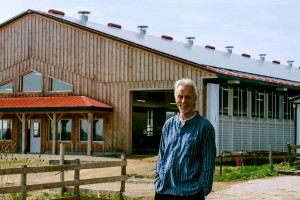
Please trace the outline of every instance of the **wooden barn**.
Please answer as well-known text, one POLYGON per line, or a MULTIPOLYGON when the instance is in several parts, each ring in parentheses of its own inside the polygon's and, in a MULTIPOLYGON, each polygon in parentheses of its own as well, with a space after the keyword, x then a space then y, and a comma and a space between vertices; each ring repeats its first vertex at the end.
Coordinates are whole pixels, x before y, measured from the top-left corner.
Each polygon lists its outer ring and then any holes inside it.
POLYGON ((0 24, 0 145, 3 150, 12 149, 21 153, 49 153, 56 154, 59 149, 59 144, 64 143, 66 152, 92 154, 98 152, 123 152, 131 154, 157 153, 162 127, 167 118, 178 113, 174 100, 173 87, 175 81, 183 77, 191 78, 196 82, 198 89, 198 101, 195 108, 213 123, 216 130, 216 140, 218 153, 223 150, 235 150, 262 151, 268 149, 268 144, 272 144, 275 151, 286 151, 286 143, 295 144, 300 135, 295 122, 296 117, 300 118, 300 114, 290 99, 300 95, 300 69, 292 66, 292 61, 283 66, 279 61, 267 62, 263 54, 260 59, 254 59, 248 54, 237 55, 232 52, 233 47, 228 46, 225 51, 220 51, 209 45, 202 47, 193 44, 193 37, 187 37, 187 43, 174 41, 170 36, 155 37, 147 34, 147 26, 139 26, 136 32, 124 30, 121 25, 110 23, 103 25, 87 21, 89 12, 80 11, 78 19, 67 17, 64 12, 51 9, 47 12, 28 10, 0 24))

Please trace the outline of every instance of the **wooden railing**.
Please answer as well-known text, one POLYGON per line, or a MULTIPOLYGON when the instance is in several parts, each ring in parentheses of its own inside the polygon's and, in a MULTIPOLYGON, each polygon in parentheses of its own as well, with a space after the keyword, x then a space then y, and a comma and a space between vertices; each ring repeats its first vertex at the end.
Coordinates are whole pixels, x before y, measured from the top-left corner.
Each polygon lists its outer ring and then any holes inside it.
POLYGON ((74 186, 74 199, 79 199, 79 187, 82 185, 86 185, 93 184, 110 182, 121 181, 120 194, 121 197, 125 189, 125 182, 127 179, 126 170, 127 162, 125 156, 121 156, 121 161, 102 161, 90 163, 80 164, 80 160, 78 159, 75 160, 74 164, 66 164, 54 166, 46 166, 32 167, 28 167, 24 165, 20 168, 14 168, 0 169, 0 175, 12 175, 21 174, 20 185, 18 186, 0 187, 0 194, 21 193, 21 199, 24 200, 26 199, 26 192, 33 191, 48 189, 57 188, 64 188, 70 186, 74 186), (74 180, 62 181, 47 183, 27 185, 27 175, 32 174, 50 172, 59 172, 70 171, 74 169, 74 180), (80 179, 80 170, 86 169, 105 168, 112 167, 116 167, 121 165, 120 176, 104 177, 97 177, 90 179, 80 179))
POLYGON ((288 158, 289 164, 292 168, 295 165, 300 166, 300 161, 298 160, 297 162, 297 157, 300 157, 300 153, 297 153, 297 149, 299 149, 300 151, 300 145, 293 145, 287 144, 288 152, 288 158))

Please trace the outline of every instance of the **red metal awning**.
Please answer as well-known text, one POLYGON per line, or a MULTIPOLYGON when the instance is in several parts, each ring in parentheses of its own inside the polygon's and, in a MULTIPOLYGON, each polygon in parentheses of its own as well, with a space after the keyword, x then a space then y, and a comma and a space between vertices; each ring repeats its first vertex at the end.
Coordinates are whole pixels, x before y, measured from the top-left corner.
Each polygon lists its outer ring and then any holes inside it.
POLYGON ((57 97, 33 97, 11 98, 0 98, 0 112, 19 111, 68 111, 89 110, 95 110, 112 111, 112 107, 108 105, 90 98, 85 96, 61 96, 57 97))
POLYGON ((218 74, 227 76, 232 77, 234 77, 242 79, 246 79, 255 81, 259 81, 277 85, 283 85, 287 86, 300 88, 300 83, 298 82, 296 82, 285 80, 269 77, 262 76, 258 75, 241 72, 233 71, 222 68, 210 67, 208 67, 206 68, 218 74))

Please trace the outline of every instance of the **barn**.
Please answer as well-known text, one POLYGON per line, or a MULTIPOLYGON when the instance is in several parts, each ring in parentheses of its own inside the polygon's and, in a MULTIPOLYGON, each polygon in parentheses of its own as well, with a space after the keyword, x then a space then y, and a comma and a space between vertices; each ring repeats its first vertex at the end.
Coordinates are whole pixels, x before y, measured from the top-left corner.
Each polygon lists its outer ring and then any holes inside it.
POLYGON ((260 59, 251 58, 249 54, 234 55, 232 46, 226 46, 223 52, 210 45, 203 47, 194 44, 194 37, 186 37, 186 43, 173 40, 172 36, 164 35, 158 37, 147 34, 147 26, 139 25, 136 32, 123 29, 121 25, 110 22, 104 25, 88 21, 88 11, 78 11, 79 18, 66 17, 65 12, 51 9, 46 12, 29 9, 0 24, 0 146, 3 150, 9 148, 21 153, 47 153, 56 154, 59 150, 59 145, 64 144, 66 152, 90 155, 100 152, 123 152, 127 154, 153 154, 157 153, 162 127, 166 119, 178 112, 174 101, 173 88, 174 82, 183 77, 188 77, 195 81, 198 89, 197 111, 211 121, 216 130, 216 139, 218 154, 222 151, 244 150, 249 151, 265 151, 270 143, 275 151, 286 151, 286 143, 295 144, 300 135, 296 120, 300 118, 299 111, 296 104, 291 101, 300 95, 300 69, 293 66, 292 60, 285 65, 275 60, 271 62, 265 60, 265 55, 260 53, 260 59))

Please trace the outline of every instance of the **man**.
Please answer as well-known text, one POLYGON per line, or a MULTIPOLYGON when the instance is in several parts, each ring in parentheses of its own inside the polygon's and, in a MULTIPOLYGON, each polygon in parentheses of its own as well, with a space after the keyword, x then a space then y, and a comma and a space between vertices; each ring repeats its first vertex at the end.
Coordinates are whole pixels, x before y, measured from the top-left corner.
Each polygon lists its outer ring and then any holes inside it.
POLYGON ((194 82, 190 79, 181 79, 176 82, 174 91, 175 99, 177 106, 180 111, 178 115, 172 117, 166 121, 163 127, 156 167, 156 174, 154 183, 155 187, 155 200, 164 200, 168 199, 172 200, 181 199, 186 199, 191 200, 195 199, 199 200, 204 199, 211 192, 215 165, 216 148, 215 141, 215 133, 212 124, 205 118, 200 115, 195 109, 195 105, 197 98, 197 90, 194 82))

